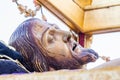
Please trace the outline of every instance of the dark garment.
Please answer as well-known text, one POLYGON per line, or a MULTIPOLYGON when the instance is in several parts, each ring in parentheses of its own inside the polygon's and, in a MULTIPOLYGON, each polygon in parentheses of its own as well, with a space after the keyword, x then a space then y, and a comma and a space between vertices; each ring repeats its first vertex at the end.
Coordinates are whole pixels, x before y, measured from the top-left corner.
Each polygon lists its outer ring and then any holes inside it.
POLYGON ((6 74, 19 73, 27 73, 26 69, 22 68, 19 64, 17 64, 14 60, 18 59, 17 60, 22 63, 23 61, 24 63, 24 60, 22 56, 21 57, 20 53, 11 49, 1 42, 0 43, 0 74, 6 74), (9 59, 8 57, 12 58, 13 60, 9 59))
POLYGON ((1 59, 0 60, 0 74, 7 74, 20 73, 27 73, 27 71, 15 62, 11 60, 1 59))
POLYGON ((15 60, 17 59, 18 60, 21 62, 25 61, 24 60, 22 56, 21 54, 20 56, 20 53, 11 49, 1 42, 0 43, 0 55, 5 55, 10 57, 15 60))

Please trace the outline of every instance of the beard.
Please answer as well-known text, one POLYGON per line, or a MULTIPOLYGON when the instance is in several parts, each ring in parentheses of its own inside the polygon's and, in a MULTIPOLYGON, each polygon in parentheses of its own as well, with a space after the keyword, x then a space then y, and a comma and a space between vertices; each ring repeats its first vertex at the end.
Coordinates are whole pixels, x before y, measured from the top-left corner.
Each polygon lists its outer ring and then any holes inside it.
POLYGON ((75 69, 81 69, 83 65, 80 64, 77 60, 73 58, 69 59, 66 59, 62 60, 64 59, 59 60, 59 61, 53 58, 50 58, 48 61, 49 66, 56 70, 65 69, 72 69, 70 70, 75 69))

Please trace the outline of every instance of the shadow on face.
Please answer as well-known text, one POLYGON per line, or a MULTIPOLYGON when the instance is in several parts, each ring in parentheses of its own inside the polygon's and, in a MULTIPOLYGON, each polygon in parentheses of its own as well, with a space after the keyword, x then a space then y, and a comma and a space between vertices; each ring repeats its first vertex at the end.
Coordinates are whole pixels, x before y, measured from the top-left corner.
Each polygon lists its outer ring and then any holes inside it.
POLYGON ((53 68, 56 70, 63 69, 76 69, 81 68, 81 66, 90 62, 95 62, 98 57, 98 55, 94 50, 90 49, 86 49, 82 47, 81 46, 78 42, 75 41, 73 37, 72 37, 70 32, 61 30, 57 25, 47 23, 47 22, 39 20, 40 19, 33 18, 28 20, 27 20, 20 24, 17 29, 13 32, 9 41, 10 45, 14 47, 18 51, 22 54, 25 60, 23 63, 26 68, 31 71, 49 71, 51 66, 53 68))

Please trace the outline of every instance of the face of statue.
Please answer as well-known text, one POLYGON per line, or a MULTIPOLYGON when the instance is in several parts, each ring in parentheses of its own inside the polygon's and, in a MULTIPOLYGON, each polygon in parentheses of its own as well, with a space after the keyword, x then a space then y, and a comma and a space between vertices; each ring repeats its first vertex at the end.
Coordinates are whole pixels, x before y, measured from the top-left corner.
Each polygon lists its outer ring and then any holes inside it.
POLYGON ((69 69, 75 68, 79 68, 81 64, 82 65, 85 64, 89 62, 94 62, 98 58, 98 54, 94 51, 91 49, 87 49, 80 46, 82 45, 79 45, 79 43, 75 41, 73 37, 72 37, 70 32, 66 31, 64 31, 60 29, 55 25, 48 25, 50 24, 46 25, 42 24, 41 26, 44 26, 44 29, 41 30, 40 27, 36 28, 36 33, 37 37, 41 42, 42 40, 42 45, 45 49, 47 52, 47 54, 46 54, 48 57, 49 64, 53 67, 57 69, 62 68, 71 68, 69 69), (43 31, 45 32, 42 34, 42 38, 39 33, 40 32, 43 31), (60 68, 57 68, 58 67, 60 68))

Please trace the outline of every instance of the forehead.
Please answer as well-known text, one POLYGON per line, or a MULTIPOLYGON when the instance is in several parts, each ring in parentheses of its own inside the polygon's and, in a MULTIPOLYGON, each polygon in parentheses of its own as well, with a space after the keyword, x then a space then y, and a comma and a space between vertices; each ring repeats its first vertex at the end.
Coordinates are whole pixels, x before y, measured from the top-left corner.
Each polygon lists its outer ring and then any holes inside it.
POLYGON ((38 20, 32 23, 32 29, 31 29, 33 34, 35 34, 33 35, 40 38, 49 28, 53 28, 60 29, 56 24, 51 24, 45 21, 42 21, 38 20))

